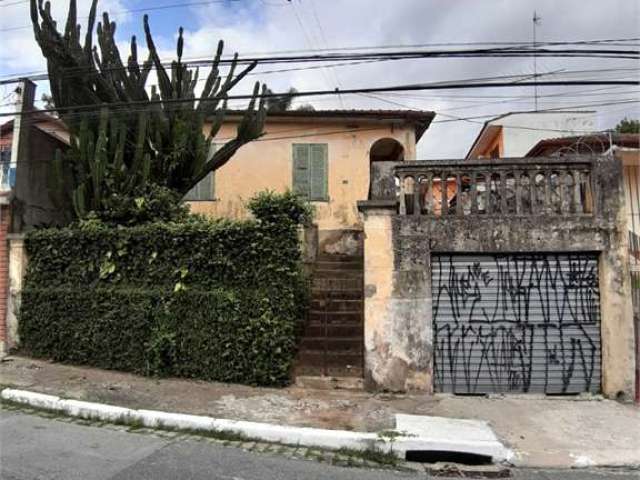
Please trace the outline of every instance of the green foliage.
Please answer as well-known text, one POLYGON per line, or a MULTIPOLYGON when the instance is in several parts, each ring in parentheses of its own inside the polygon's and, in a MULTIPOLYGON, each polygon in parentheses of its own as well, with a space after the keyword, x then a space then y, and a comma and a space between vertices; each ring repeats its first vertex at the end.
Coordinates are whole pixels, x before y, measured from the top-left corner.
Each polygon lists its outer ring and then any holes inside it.
POLYGON ((629 119, 625 117, 615 126, 614 130, 618 133, 640 133, 640 120, 636 119, 629 119))
POLYGON ((207 174, 227 163, 239 148, 262 135, 266 112, 263 96, 257 101, 262 87, 256 82, 245 113, 237 128, 236 136, 210 155, 212 140, 224 121, 229 93, 256 65, 256 61, 237 71, 238 55, 233 57, 225 77, 219 72, 224 43, 219 42, 210 70, 202 89, 196 93, 199 71, 190 69, 182 60, 184 41, 182 28, 179 29, 176 50, 177 58, 168 69, 160 58, 153 40, 147 16, 142 20, 149 54, 143 64, 139 64, 136 37, 131 38, 129 55, 125 65, 115 38, 116 26, 105 12, 96 29, 97 46, 93 45, 98 0, 92 0, 84 42, 81 41, 75 0, 70 0, 68 17, 63 32, 59 32, 48 2, 30 0, 31 18, 35 37, 47 62, 52 100, 71 133, 71 149, 56 159, 51 189, 53 200, 73 217, 83 219, 92 212, 99 212, 105 200, 114 196, 133 198, 149 186, 165 187, 183 196, 207 174), (157 73, 157 87, 146 88, 151 69, 157 73), (209 120, 212 124, 205 134, 205 124, 209 120))
POLYGON ((187 206, 182 201, 179 194, 165 187, 151 184, 150 185, 133 190, 131 195, 124 196, 112 195, 104 199, 102 208, 95 211, 95 216, 107 223, 121 225, 133 225, 157 221, 164 222, 175 222, 187 220, 189 214, 187 206))
POLYGON ((248 202, 247 207, 253 213, 255 217, 265 222, 276 223, 286 223, 287 220, 295 224, 307 224, 312 220, 314 211, 313 206, 300 195, 288 190, 282 194, 271 191, 260 192, 248 202))
POLYGON ((70 205, 74 214, 71 218, 85 219, 89 217, 95 217, 111 223, 124 225, 154 221, 171 221, 183 219, 187 213, 187 209, 182 203, 182 195, 174 190, 150 180, 150 156, 142 153, 142 149, 138 149, 130 165, 125 162, 126 124, 102 109, 97 139, 91 130, 87 118, 81 122, 78 136, 72 136, 70 149, 63 155, 58 152, 49 173, 51 198, 61 210, 66 211, 70 205))
POLYGON ((266 99, 266 107, 268 112, 271 113, 283 112, 289 110, 291 106, 293 99, 298 90, 292 87, 288 91, 277 95, 272 90, 267 88, 265 91, 266 95, 272 95, 266 99))
POLYGON ((67 362, 155 375, 168 375, 261 385, 282 385, 287 383, 295 351, 296 329, 308 301, 308 283, 301 268, 296 223, 306 218, 306 206, 290 193, 280 195, 269 193, 252 200, 256 220, 238 221, 213 221, 191 216, 180 222, 160 222, 114 227, 93 216, 69 227, 31 231, 26 237, 26 248, 30 259, 22 297, 19 328, 22 347, 31 355, 67 362))
POLYGON ((283 283, 288 278, 295 279, 299 273, 292 267, 299 257, 297 239, 288 224, 283 228, 251 221, 212 221, 195 219, 182 223, 152 223, 127 227, 113 228, 101 221, 89 219, 76 227, 37 230, 28 234, 26 242, 30 260, 27 281, 38 285, 95 287, 108 285, 134 287, 163 287, 173 290, 179 282, 187 288, 248 287, 272 282, 281 277, 283 283))
POLYGON ((295 349, 295 317, 288 316, 273 305, 277 300, 264 300, 265 291, 242 289, 189 290, 176 293, 160 289, 97 288, 85 289, 74 287, 36 288, 30 286, 23 291, 20 332, 25 351, 34 356, 49 358, 57 361, 133 372, 146 375, 168 375, 216 381, 262 385, 285 385, 289 380, 289 373, 295 349))

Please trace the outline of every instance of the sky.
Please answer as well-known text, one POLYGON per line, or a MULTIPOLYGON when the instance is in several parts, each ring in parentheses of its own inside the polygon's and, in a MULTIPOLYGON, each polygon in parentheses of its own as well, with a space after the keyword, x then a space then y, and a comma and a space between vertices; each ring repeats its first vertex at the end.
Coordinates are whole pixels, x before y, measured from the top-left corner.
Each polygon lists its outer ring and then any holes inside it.
MULTIPOLYGON (((219 38, 225 40, 225 54, 236 52, 242 55, 305 50, 379 47, 472 42, 532 42, 532 12, 542 18, 536 28, 537 41, 570 41, 640 37, 640 0, 257 0, 99 0, 98 11, 109 11, 118 26, 117 35, 123 58, 127 56, 130 35, 135 34, 143 48, 142 16, 148 12, 154 39, 163 59, 174 58, 178 26, 185 28, 185 58, 212 58, 219 38)), ((346 95, 302 99, 295 104, 310 103, 317 109, 339 108, 414 109, 436 111, 436 119, 418 145, 417 159, 460 158, 464 156, 487 118, 507 112, 533 109, 532 87, 399 93, 372 96, 346 95)), ((359 88, 467 79, 471 78, 534 74, 533 60, 529 58, 473 59, 449 59, 407 60, 274 73, 266 72, 283 67, 260 66, 235 89, 234 93, 249 93, 254 81, 265 82, 273 91, 283 91, 292 86, 300 91, 359 88)), ((24 0, 0 0, 0 78, 45 71, 46 65, 30 27, 29 4, 24 0)), ((581 107, 588 104, 640 99, 638 87, 544 87, 539 89, 539 109, 560 108, 596 110, 597 129, 611 128, 623 117, 640 118, 640 103, 581 107)), ((628 70, 604 73, 579 74, 581 78, 638 79, 640 68, 638 60, 538 58, 537 73, 560 72, 544 79, 578 79, 567 71, 619 68, 628 70)), ((0 86, 0 111, 10 111, 14 97, 11 85, 0 86)), ((60 25, 64 25, 69 0, 52 0, 52 10, 60 25)), ((78 0, 79 17, 87 16, 91 0, 78 0)), ((47 81, 38 82, 37 98, 48 89, 47 81)), ((140 47, 140 57, 147 52, 140 47)))

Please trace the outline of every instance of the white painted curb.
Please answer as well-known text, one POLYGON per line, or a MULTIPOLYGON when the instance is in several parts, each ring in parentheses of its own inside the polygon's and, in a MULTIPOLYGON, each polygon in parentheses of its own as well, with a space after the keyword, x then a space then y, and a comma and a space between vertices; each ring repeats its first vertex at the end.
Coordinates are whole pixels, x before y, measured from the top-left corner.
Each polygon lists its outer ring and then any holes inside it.
POLYGON ((494 462, 503 462, 512 459, 512 453, 499 442, 478 442, 455 439, 448 441, 437 440, 416 436, 396 436, 392 442, 376 433, 285 426, 254 422, 211 418, 212 417, 146 410, 137 410, 97 403, 63 399, 59 397, 21 390, 6 388, 0 394, 3 399, 14 402, 82 418, 103 421, 129 423, 138 422, 150 428, 163 427, 185 430, 190 430, 231 432, 259 440, 311 447, 334 449, 346 448, 360 450, 375 448, 385 452, 392 451, 402 459, 409 450, 423 451, 430 450, 468 452, 492 457, 494 462))

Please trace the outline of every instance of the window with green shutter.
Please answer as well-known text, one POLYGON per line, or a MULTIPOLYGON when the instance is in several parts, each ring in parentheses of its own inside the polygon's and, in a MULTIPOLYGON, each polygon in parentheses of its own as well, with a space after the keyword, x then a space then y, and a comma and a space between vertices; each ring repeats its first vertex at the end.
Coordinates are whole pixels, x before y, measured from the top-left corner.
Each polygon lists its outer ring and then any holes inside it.
POLYGON ((292 150, 293 160, 293 190, 313 201, 324 201, 328 200, 328 144, 293 144, 292 150))
MULTIPOLYGON (((209 173, 185 195, 184 200, 187 201, 211 201, 215 200, 215 170, 209 173)), ((207 161, 211 158, 217 149, 217 145, 212 142, 207 161)))

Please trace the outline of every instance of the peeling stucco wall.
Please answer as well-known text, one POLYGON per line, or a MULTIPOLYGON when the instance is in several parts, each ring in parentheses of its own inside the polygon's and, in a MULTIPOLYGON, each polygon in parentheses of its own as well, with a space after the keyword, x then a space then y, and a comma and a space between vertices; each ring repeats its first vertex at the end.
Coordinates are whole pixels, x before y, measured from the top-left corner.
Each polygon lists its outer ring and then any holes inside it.
POLYGON ((393 391, 418 390, 431 392, 431 327, 429 322, 431 307, 430 285, 427 279, 427 270, 417 262, 402 269, 398 262, 398 251, 394 247, 393 225, 396 220, 391 209, 380 208, 368 210, 364 213, 365 221, 364 257, 365 273, 365 383, 368 389, 383 389, 393 391))
POLYGON ((602 361, 602 393, 611 398, 631 399, 634 395, 635 351, 628 250, 627 219, 624 203, 621 161, 608 157, 593 158, 596 212, 592 215, 543 215, 527 216, 479 215, 457 216, 398 215, 397 202, 389 200, 374 200, 359 203, 364 218, 365 272, 365 381, 370 389, 433 391, 431 285, 430 257, 435 253, 599 252, 602 361))
MULTIPOLYGON (((244 218, 248 215, 245 204, 255 193, 265 190, 283 191, 292 187, 292 143, 328 143, 328 201, 313 202, 316 212, 314 220, 320 231, 363 229, 356 205, 358 201, 367 199, 369 188, 370 165, 369 154, 371 146, 380 138, 391 138, 400 142, 405 150, 405 159, 415 159, 415 128, 409 124, 405 126, 364 123, 357 125, 352 122, 326 121, 309 122, 305 125, 293 119, 287 122, 267 122, 265 128, 266 134, 258 140, 244 145, 229 162, 215 172, 215 200, 190 202, 191 211, 215 217, 244 218)), ((230 122, 224 124, 214 140, 215 143, 222 143, 235 136, 237 124, 230 122)))
POLYGON ((20 308, 21 297, 27 265, 27 257, 24 242, 24 234, 7 234, 8 241, 9 257, 8 273, 9 281, 9 293, 7 305, 6 319, 7 327, 5 345, 7 352, 17 346, 19 342, 18 327, 18 312, 20 308))

